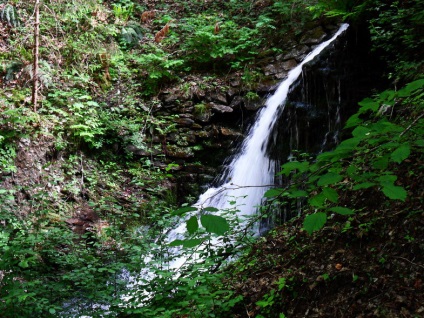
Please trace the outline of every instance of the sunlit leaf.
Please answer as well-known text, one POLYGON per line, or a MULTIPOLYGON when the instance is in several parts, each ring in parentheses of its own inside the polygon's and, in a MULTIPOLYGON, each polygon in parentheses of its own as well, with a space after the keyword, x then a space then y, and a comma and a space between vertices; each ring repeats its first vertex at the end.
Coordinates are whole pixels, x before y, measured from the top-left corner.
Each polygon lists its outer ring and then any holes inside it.
POLYGON ((210 233, 214 233, 218 235, 222 235, 229 230, 229 225, 226 219, 220 216, 206 214, 201 216, 201 222, 202 226, 206 229, 206 231, 210 233))

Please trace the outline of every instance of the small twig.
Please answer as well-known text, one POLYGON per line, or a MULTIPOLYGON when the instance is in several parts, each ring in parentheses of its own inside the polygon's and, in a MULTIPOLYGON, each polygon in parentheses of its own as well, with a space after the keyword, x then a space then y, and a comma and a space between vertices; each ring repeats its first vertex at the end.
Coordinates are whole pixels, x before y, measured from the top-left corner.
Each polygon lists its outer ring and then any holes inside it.
POLYGON ((424 112, 416 118, 403 132, 398 136, 401 137, 412 128, 412 126, 416 124, 416 122, 424 116, 424 112))
POLYGON ((424 266, 423 266, 419 264, 417 264, 403 257, 399 256, 393 256, 391 257, 396 258, 404 260, 410 263, 411 264, 412 264, 419 267, 424 268, 424 266))

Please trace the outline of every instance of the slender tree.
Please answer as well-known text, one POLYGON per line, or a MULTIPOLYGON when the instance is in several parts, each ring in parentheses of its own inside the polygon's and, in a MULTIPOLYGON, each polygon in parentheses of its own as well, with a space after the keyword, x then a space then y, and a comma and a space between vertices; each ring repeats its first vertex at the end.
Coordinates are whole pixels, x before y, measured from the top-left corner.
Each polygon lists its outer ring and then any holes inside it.
POLYGON ((34 111, 37 111, 38 89, 38 72, 39 66, 38 64, 39 54, 39 10, 40 0, 35 0, 35 13, 34 36, 34 50, 33 73, 33 77, 32 98, 32 102, 34 111))

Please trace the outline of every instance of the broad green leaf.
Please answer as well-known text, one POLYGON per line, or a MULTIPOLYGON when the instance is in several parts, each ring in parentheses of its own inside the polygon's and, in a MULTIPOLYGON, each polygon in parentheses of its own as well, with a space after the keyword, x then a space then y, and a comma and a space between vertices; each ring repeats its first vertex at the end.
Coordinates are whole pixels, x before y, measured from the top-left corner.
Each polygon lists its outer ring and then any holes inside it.
POLYGON ((424 139, 419 139, 421 140, 416 140, 415 143, 416 146, 420 147, 424 147, 424 139))
POLYGON ((403 88, 398 91, 397 94, 400 97, 406 97, 410 96, 412 92, 423 87, 424 87, 424 79, 420 79, 412 82, 408 84, 403 88))
POLYGON ((191 234, 195 233, 198 229, 199 228, 198 221, 196 216, 193 216, 186 222, 187 230, 188 231, 190 235, 191 234))
POLYGON ((391 103, 389 102, 393 102, 393 100, 395 96, 395 91, 391 90, 386 90, 379 94, 379 99, 380 101, 390 105, 391 103))
POLYGON ((204 210, 202 211, 213 212, 218 212, 219 210, 218 208, 214 207, 207 207, 201 210, 204 210))
POLYGON ((276 188, 274 189, 270 189, 265 192, 264 196, 265 198, 269 198, 278 196, 282 194, 284 190, 280 188, 276 188))
POLYGON ((330 211, 343 215, 351 215, 355 213, 353 210, 348 208, 342 207, 336 206, 338 207, 333 207, 329 209, 330 211))
MULTIPOLYGON (((389 121, 385 118, 372 125, 373 130, 381 134, 390 133, 402 132, 404 129, 404 128, 389 121)), ((388 137, 384 136, 384 140, 388 139, 386 138, 388 137)))
POLYGON ((326 198, 324 194, 322 193, 319 194, 315 196, 310 198, 308 201, 309 204, 315 207, 323 207, 326 198))
POLYGON ((186 248, 191 248, 199 245, 203 242, 202 241, 201 239, 191 239, 187 240, 184 240, 183 243, 183 247, 186 248))
POLYGON ((380 170, 386 170, 389 164, 389 157, 387 156, 382 156, 384 157, 379 157, 375 160, 372 163, 373 168, 380 170))
POLYGON ((337 204, 339 196, 336 190, 332 188, 326 187, 323 189, 323 193, 326 198, 330 201, 337 204))
POLYGON ((346 121, 345 128, 349 128, 354 127, 358 125, 364 121, 358 117, 361 114, 354 114, 346 121))
POLYGON ((321 177, 318 181, 317 185, 320 186, 324 186, 338 183, 339 182, 344 178, 338 174, 333 172, 329 172, 321 177))
POLYGON ((377 111, 380 105, 377 102, 370 98, 365 98, 365 99, 361 101, 358 103, 361 107, 359 111, 359 113, 363 113, 367 111, 368 110, 370 110, 374 112, 377 111))
POLYGON ((53 308, 49 308, 49 313, 53 315, 54 314, 56 313, 56 310, 53 308))
POLYGON ((173 247, 183 245, 183 240, 182 240, 179 239, 175 240, 169 243, 170 244, 168 245, 173 247))
POLYGON ((296 190, 292 192, 291 193, 290 191, 288 196, 291 198, 295 198, 306 197, 308 196, 308 193, 306 191, 302 190, 296 190))
POLYGON ((325 224, 327 220, 327 216, 325 213, 321 212, 317 212, 317 213, 312 214, 305 217, 305 219, 303 223, 303 228, 310 234, 315 231, 320 230, 325 224))
POLYGON ((405 200, 407 196, 407 192, 404 188, 399 186, 395 186, 394 184, 386 183, 384 184, 382 184, 382 191, 389 199, 405 201, 405 200))
POLYGON ((357 190, 371 188, 369 187, 375 186, 375 183, 369 182, 364 182, 354 186, 353 189, 353 190, 357 190))
POLYGON ((363 126, 357 126, 352 132, 353 137, 362 138, 370 134, 370 129, 363 126))
POLYGON ((22 260, 18 265, 23 268, 27 268, 29 267, 28 262, 27 260, 22 260))
POLYGON ((410 148, 409 144, 404 144, 397 148, 391 155, 391 160, 399 164, 400 163, 409 157, 411 151, 410 148))
POLYGON ((181 240, 178 239, 173 241, 169 244, 169 246, 174 247, 178 246, 182 246, 185 248, 189 248, 194 247, 201 244, 202 242, 203 241, 199 239, 195 239, 181 240))
POLYGON ((222 235, 229 230, 229 225, 226 219, 220 216, 210 215, 211 214, 206 214, 201 216, 201 222, 202 226, 206 229, 206 231, 210 233, 214 233, 218 235, 222 235))
POLYGON ((282 169, 281 170, 278 174, 279 175, 283 174, 287 176, 293 171, 296 170, 301 173, 301 172, 305 172, 309 167, 309 162, 305 161, 301 162, 295 161, 291 161, 293 162, 288 162, 282 165, 282 169))
POLYGON ((397 176, 390 174, 387 174, 380 176, 376 179, 382 184, 384 183, 388 183, 392 184, 397 180, 397 176))
POLYGON ((185 207, 182 207, 176 210, 171 213, 173 215, 182 215, 188 212, 193 212, 198 210, 197 208, 189 206, 185 207))

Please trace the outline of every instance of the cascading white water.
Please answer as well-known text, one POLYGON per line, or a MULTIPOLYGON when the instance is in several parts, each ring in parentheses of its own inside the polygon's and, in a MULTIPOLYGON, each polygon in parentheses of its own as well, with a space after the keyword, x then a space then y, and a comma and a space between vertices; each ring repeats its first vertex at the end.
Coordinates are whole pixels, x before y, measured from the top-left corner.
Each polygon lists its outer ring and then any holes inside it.
POLYGON ((343 24, 332 38, 322 43, 318 46, 296 67, 289 72, 288 76, 279 86, 274 94, 266 101, 265 106, 259 113, 255 124, 249 131, 248 136, 243 143, 240 153, 230 164, 227 180, 220 186, 216 188, 209 188, 205 193, 201 195, 196 206, 211 206, 221 209, 226 209, 231 207, 229 201, 236 201, 241 215, 253 215, 256 211, 256 207, 260 204, 264 194, 271 184, 273 184, 275 172, 275 164, 266 154, 266 147, 270 133, 278 118, 277 112, 280 108, 285 106, 286 99, 292 84, 298 79, 302 72, 302 66, 312 60, 342 33, 348 28, 348 24, 343 24))
MULTIPOLYGON (((311 52, 307 56, 302 62, 288 73, 288 77, 279 85, 275 93, 266 101, 265 105, 259 113, 255 123, 249 132, 247 137, 243 143, 239 154, 232 161, 229 166, 229 171, 226 175, 227 180, 220 186, 215 188, 209 188, 205 193, 200 196, 198 201, 194 206, 201 207, 214 207, 221 210, 231 209, 235 208, 231 201, 236 201, 237 205, 238 215, 243 216, 248 216, 256 213, 257 207, 261 203, 264 194, 272 185, 274 181, 275 171, 275 162, 267 156, 266 152, 268 140, 273 127, 278 119, 279 108, 284 107, 291 86, 298 79, 302 72, 302 67, 317 56, 341 34, 348 28, 348 24, 342 24, 339 29, 332 38, 320 44, 311 52)), ((167 233, 167 241, 171 242, 176 239, 182 239, 187 227, 183 219, 178 226, 167 233)), ((175 270, 181 267, 187 259, 184 257, 179 257, 177 252, 174 259, 169 265, 169 269, 175 270)))

